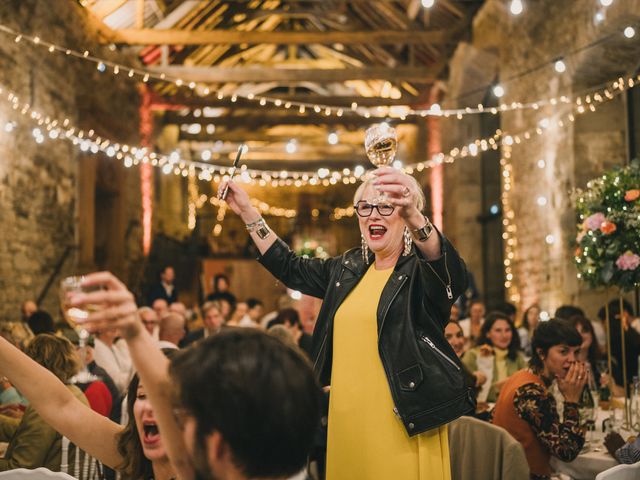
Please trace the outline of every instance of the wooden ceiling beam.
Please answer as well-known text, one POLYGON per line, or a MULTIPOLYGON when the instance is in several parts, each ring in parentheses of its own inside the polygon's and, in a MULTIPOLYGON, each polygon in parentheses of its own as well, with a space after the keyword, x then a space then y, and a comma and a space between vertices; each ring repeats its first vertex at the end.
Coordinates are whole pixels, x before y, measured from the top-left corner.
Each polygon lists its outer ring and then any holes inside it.
MULTIPOLYGON (((255 129, 265 127, 273 127, 283 125, 304 125, 343 126, 347 129, 362 128, 386 120, 383 118, 366 118, 355 115, 345 115, 341 117, 316 115, 310 116, 292 114, 288 115, 277 115, 273 112, 266 112, 262 115, 251 113, 244 115, 238 115, 218 117, 194 117, 193 115, 181 116, 173 112, 166 112, 163 124, 199 124, 204 125, 213 124, 217 128, 224 127, 228 129, 239 128, 246 128, 255 129)), ((415 124, 415 119, 407 119, 403 121, 398 119, 387 120, 390 125, 405 124, 415 124)), ((215 140, 215 134, 204 136, 215 140)))
POLYGON ((352 80, 380 80, 407 81, 425 84, 436 80, 435 72, 440 70, 437 65, 429 68, 409 67, 388 68, 382 67, 331 69, 281 69, 252 66, 243 68, 207 67, 186 67, 182 66, 154 67, 149 69, 157 74, 164 74, 172 78, 180 78, 186 83, 191 82, 210 83, 245 82, 301 82, 308 81, 320 83, 341 82, 352 80))
MULTIPOLYGON (((346 96, 327 96, 311 94, 303 95, 275 95, 268 93, 262 94, 271 99, 279 99, 283 102, 299 102, 312 105, 325 105, 346 108, 350 108, 354 101, 360 106, 366 107, 410 105, 424 103, 419 97, 405 97, 398 99, 394 99, 378 97, 346 96)), ((270 109, 266 106, 261 106, 258 101, 239 98, 233 103, 228 96, 221 100, 214 95, 207 97, 188 97, 177 95, 165 98, 161 97, 154 99, 155 104, 171 106, 185 106, 193 108, 209 107, 214 108, 245 108, 270 109)))
POLYGON ((241 44, 296 44, 300 45, 313 44, 388 44, 433 43, 442 44, 452 41, 449 35, 444 29, 423 31, 403 30, 341 31, 320 32, 312 31, 292 31, 286 32, 276 31, 201 30, 157 29, 123 29, 114 31, 113 38, 109 38, 109 43, 133 45, 170 45, 241 44))

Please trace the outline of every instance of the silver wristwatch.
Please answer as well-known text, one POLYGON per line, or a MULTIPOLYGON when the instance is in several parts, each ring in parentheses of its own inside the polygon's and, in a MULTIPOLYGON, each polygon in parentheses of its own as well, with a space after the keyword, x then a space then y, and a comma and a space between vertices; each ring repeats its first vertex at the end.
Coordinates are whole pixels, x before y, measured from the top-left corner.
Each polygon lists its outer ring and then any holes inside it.
POLYGON ((426 222, 424 226, 420 228, 411 230, 411 232, 413 239, 419 242, 423 242, 429 239, 433 232, 434 227, 428 218, 424 217, 426 222))

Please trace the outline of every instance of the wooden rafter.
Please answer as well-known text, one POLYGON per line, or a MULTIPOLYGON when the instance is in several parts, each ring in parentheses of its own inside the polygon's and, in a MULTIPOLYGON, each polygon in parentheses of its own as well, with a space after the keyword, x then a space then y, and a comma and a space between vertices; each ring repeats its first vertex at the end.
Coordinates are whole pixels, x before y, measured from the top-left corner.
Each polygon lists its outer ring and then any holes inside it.
POLYGON ((347 32, 312 32, 308 31, 292 32, 273 31, 269 32, 229 30, 193 30, 189 31, 173 29, 162 30, 148 29, 122 29, 114 32, 113 38, 109 39, 109 43, 136 45, 174 45, 235 44, 259 44, 263 43, 280 44, 332 44, 336 43, 347 44, 382 44, 437 43, 441 44, 450 41, 445 30, 416 31, 404 30, 355 31, 347 32))
POLYGON ((173 78, 181 78, 185 83, 192 82, 207 82, 211 83, 230 82, 293 82, 312 81, 322 83, 355 80, 390 79, 396 81, 404 80, 420 83, 431 83, 437 79, 433 74, 436 68, 407 67, 389 68, 382 67, 329 69, 281 69, 252 66, 244 68, 169 66, 171 67, 154 67, 149 70, 157 74, 165 74, 173 78))

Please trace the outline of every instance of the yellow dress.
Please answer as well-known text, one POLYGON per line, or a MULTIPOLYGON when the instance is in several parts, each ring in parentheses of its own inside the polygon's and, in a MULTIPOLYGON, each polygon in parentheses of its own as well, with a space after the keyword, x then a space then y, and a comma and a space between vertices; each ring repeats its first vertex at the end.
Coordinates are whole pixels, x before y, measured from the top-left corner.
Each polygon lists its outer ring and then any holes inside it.
POLYGON ((450 463, 447 430, 446 425, 409 438, 403 425, 393 412, 394 406, 384 370, 378 353, 376 311, 382 290, 393 270, 377 270, 372 266, 336 312, 333 337, 333 357, 329 412, 327 458, 327 480, 450 480, 450 463))

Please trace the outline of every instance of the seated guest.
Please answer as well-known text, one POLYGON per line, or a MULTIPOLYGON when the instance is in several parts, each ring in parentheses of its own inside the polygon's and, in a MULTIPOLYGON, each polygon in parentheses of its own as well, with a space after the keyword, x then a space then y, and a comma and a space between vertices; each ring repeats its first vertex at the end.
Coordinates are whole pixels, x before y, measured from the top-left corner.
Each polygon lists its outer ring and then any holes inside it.
POLYGON ((84 348, 79 348, 79 337, 76 331, 70 328, 64 328, 59 333, 65 337, 76 347, 76 351, 82 361, 81 356, 84 350, 84 360, 88 371, 96 377, 99 381, 93 383, 103 383, 107 390, 106 393, 102 387, 98 385, 91 387, 92 384, 78 384, 87 398, 92 409, 108 417, 117 423, 120 422, 122 410, 121 404, 122 398, 120 393, 113 380, 106 371, 95 362, 94 357, 95 339, 92 335, 87 339, 84 348))
MULTIPOLYGON (((461 358, 464 353, 465 339, 463 331, 458 322, 450 320, 446 326, 444 331, 445 337, 458 357, 461 358)), ((481 386, 486 382, 487 378, 483 373, 479 371, 471 372, 463 362, 462 365, 467 385, 474 387, 473 390, 474 394, 477 393, 477 388, 481 386)))
POLYGON ((250 327, 257 328, 259 320, 262 315, 263 311, 263 303, 259 300, 255 298, 250 298, 246 300, 247 308, 247 312, 244 316, 239 322, 239 326, 246 327, 250 327))
POLYGON ((474 300, 469 307, 469 317, 459 321, 459 324, 463 331, 466 342, 466 346, 465 350, 474 346, 475 346, 480 334, 481 327, 485 320, 485 307, 483 302, 478 300, 474 300))
POLYGON ((196 341, 203 339, 216 334, 220 331, 224 324, 224 318, 222 315, 220 302, 216 301, 209 301, 202 306, 202 310, 204 327, 200 329, 188 333, 181 343, 179 347, 185 347, 196 341))
POLYGON ((177 348, 180 343, 186 335, 186 331, 185 327, 186 321, 184 316, 180 314, 171 312, 165 315, 160 321, 159 340, 159 344, 160 348, 177 348))
MULTIPOLYGON (((14 419, 6 417, 0 417, 0 441, 9 442, 6 453, 0 461, 0 472, 19 468, 35 469, 33 468, 44 467, 54 471, 59 471, 62 457, 62 436, 44 420, 30 404, 26 409, 21 419, 14 419)), ((26 349, 26 353, 34 360, 55 375, 81 404, 88 405, 87 400, 79 388, 69 383, 70 379, 79 371, 79 362, 74 347, 66 338, 62 338, 49 334, 42 334, 36 336, 26 349)), ((43 396, 47 396, 47 392, 42 392, 43 396)))
POLYGON ((55 334, 54 322, 50 314, 43 310, 38 310, 31 315, 28 320, 28 325, 35 336, 42 333, 46 333, 55 334))
POLYGON ((290 308, 281 311, 273 321, 269 322, 268 329, 276 325, 284 325, 290 332, 296 345, 311 358, 312 352, 312 336, 303 332, 302 326, 298 312, 294 309, 290 308))
POLYGON ((95 332, 95 337, 94 358, 97 365, 103 368, 113 380, 120 394, 124 394, 129 383, 133 375, 133 368, 126 344, 121 340, 116 341, 117 333, 115 330, 95 332))
POLYGON ((158 315, 155 310, 149 307, 142 307, 138 309, 138 313, 140 317, 143 324, 149 333, 153 336, 160 323, 158 315))
POLYGON ((520 326, 517 330, 519 335, 521 348, 525 354, 529 357, 531 356, 530 340, 531 340, 533 333, 539 322, 540 318, 540 308, 537 304, 533 304, 524 312, 520 326))
POLYGON ((477 342, 478 346, 467 351, 462 358, 462 362, 470 372, 481 371, 487 378, 487 384, 483 385, 478 396, 479 401, 495 402, 502 386, 508 377, 526 366, 525 360, 519 348, 519 338, 513 324, 506 314, 499 312, 492 312, 487 317, 483 325, 477 342))
MULTIPOLYGON (((619 300, 613 300, 608 304, 610 328, 610 348, 612 359, 612 374, 616 385, 624 385, 624 376, 623 363, 626 363, 626 380, 628 385, 633 385, 633 376, 636 376, 638 372, 638 358, 640 355, 640 333, 630 326, 633 319, 633 308, 630 303, 625 300, 622 305, 622 312, 619 300), (623 350, 621 329, 624 329, 624 348, 623 350), (625 354, 623 358, 623 351, 625 354)), ((604 321, 606 317, 605 306, 598 311, 598 316, 604 321)))
POLYGON ((618 432, 612 432, 606 436, 604 443, 609 453, 621 464, 632 464, 640 462, 640 432, 632 441, 626 442, 618 432))
POLYGON ((599 385, 601 373, 598 370, 598 361, 600 358, 600 352, 597 343, 592 323, 586 317, 577 315, 579 316, 573 316, 568 320, 576 329, 581 336, 582 342, 580 350, 577 356, 577 360, 588 365, 590 369, 590 373, 596 385, 599 385))
POLYGON ((167 301, 163 298, 159 298, 155 300, 154 300, 151 307, 156 314, 158 319, 165 315, 165 314, 169 312, 169 305, 167 301))
POLYGON ((524 369, 511 376, 503 386, 493 414, 493 423, 506 429, 523 445, 530 469, 532 479, 541 480, 551 479, 550 457, 554 456, 563 461, 569 462, 576 458, 583 446, 585 439, 585 431, 580 427, 578 404, 581 394, 588 379, 589 371, 585 364, 576 360, 582 340, 576 329, 567 321, 555 319, 539 324, 535 331, 532 341, 533 355, 530 360, 528 369, 524 369), (555 378, 564 400, 563 423, 559 418, 554 397, 548 389, 555 378))
MULTIPOLYGON (((586 317, 585 313, 580 307, 573 305, 562 305, 556 309, 553 317, 568 320, 572 318, 570 317, 577 316, 586 317)), ((594 331, 598 346, 603 354, 606 353, 606 335, 603 323, 599 321, 592 321, 592 326, 594 331)))
POLYGON ((226 322, 226 326, 233 327, 237 327, 241 326, 240 323, 246 314, 248 310, 248 306, 246 302, 237 302, 235 308, 230 316, 226 322))
POLYGON ((27 300, 21 304, 21 320, 26 323, 31 315, 37 311, 38 307, 35 301, 31 300, 27 300))

